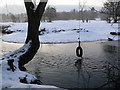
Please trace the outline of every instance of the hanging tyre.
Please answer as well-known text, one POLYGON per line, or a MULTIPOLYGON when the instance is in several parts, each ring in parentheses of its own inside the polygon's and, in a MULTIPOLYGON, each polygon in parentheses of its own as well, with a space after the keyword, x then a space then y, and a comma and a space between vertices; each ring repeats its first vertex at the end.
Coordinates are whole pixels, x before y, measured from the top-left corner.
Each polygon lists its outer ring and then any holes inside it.
POLYGON ((81 46, 78 46, 76 49, 76 54, 78 57, 82 57, 83 55, 83 48, 82 50, 81 46))

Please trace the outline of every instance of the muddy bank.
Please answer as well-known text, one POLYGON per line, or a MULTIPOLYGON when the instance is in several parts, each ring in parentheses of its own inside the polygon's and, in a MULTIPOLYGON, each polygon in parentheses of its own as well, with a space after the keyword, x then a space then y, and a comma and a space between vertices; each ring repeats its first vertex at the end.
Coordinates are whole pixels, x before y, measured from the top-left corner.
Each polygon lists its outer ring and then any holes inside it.
MULTIPOLYGON (((95 42, 85 42, 81 43, 81 45, 84 51, 83 58, 80 62, 79 58, 76 55, 75 50, 78 45, 78 43, 54 44, 42 44, 40 50, 39 48, 38 52, 32 61, 28 64, 26 66, 28 70, 27 72, 28 72, 34 75, 39 79, 40 79, 43 84, 55 85, 56 86, 64 88, 89 88, 89 87, 93 88, 98 87, 102 85, 108 81, 107 74, 109 63, 111 63, 115 65, 119 65, 119 58, 120 58, 118 54, 119 52, 119 48, 117 47, 119 46, 107 44, 109 43, 105 41, 99 41, 95 42)), ((15 50, 23 45, 21 44, 9 43, 3 42, 3 47, 2 52, 5 53, 15 50)), ((108 87, 108 85, 104 86, 107 87, 108 87)))

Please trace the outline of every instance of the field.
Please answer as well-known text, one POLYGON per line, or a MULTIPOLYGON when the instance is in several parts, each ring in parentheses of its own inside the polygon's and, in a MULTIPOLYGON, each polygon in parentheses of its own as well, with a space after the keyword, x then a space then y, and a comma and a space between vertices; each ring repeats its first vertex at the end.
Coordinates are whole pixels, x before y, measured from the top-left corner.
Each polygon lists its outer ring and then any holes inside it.
MULTIPOLYGON (((109 37, 115 40, 118 40, 118 37, 113 35, 114 36, 110 35, 110 32, 118 32, 118 24, 109 24, 105 21, 93 20, 89 21, 89 23, 84 23, 80 22, 80 30, 79 27, 79 21, 77 20, 69 20, 65 21, 53 21, 52 23, 46 22, 41 22, 41 25, 39 29, 40 33, 40 39, 41 43, 61 43, 76 42, 78 41, 79 35, 80 33, 80 40, 83 41, 92 41, 105 40, 109 37)), ((4 26, 5 25, 10 26, 6 31, 14 32, 11 34, 9 34, 3 35, 2 39, 5 41, 11 42, 24 43, 27 33, 27 23, 16 23, 9 22, 5 23, 0 23, 0 26, 4 26)))

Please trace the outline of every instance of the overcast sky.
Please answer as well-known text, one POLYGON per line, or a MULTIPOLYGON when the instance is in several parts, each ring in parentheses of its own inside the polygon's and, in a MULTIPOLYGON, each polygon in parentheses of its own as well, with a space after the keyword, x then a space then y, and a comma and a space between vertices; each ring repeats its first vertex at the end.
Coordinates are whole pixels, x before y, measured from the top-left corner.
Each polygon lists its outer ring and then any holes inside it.
MULTIPOLYGON (((50 6, 54 5, 58 10, 59 11, 66 11, 70 9, 70 10, 75 8, 76 10, 77 6, 78 8, 79 2, 80 1, 82 5, 84 2, 86 6, 89 7, 93 6, 97 8, 102 7, 103 6, 103 2, 104 2, 107 0, 48 0, 48 4, 46 5, 52 5, 50 6)), ((25 10, 23 10, 24 8, 24 0, 0 0, 0 6, 5 8, 1 10, 3 11, 1 12, 5 11, 6 5, 7 5, 9 11, 14 12, 12 11, 17 12, 21 12, 25 10), (19 9, 20 9, 20 11, 16 10, 19 9)), ((37 4, 40 0, 36 0, 37 4)))
MULTIPOLYGON (((104 2, 107 0, 48 0, 48 4, 53 5, 78 5, 79 1, 82 2, 86 2, 86 4, 91 5, 101 6, 103 3, 104 2)), ((24 4, 23 1, 25 0, 0 0, 1 2, 1 4, 2 6, 6 4, 7 3, 9 5, 16 5, 14 4, 19 5, 23 5, 24 4)), ((36 0, 38 2, 41 0, 36 0)))

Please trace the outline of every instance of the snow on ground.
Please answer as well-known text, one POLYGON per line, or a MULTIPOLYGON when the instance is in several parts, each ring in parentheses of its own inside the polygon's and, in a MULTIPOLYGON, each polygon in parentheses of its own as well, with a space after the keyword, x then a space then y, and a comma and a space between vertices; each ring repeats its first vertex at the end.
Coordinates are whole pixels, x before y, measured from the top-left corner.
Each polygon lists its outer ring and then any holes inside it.
POLYGON ((0 87, 1 85, 3 89, 8 88, 58 88, 54 86, 45 85, 41 85, 33 84, 33 83, 38 82, 38 79, 34 76, 26 72, 24 72, 20 70, 18 65, 19 61, 19 57, 25 53, 26 52, 27 52, 30 47, 31 43, 31 41, 29 42, 19 49, 13 52, 11 52, 2 56, 2 59, 0 61, 0 77, 3 77, 1 78, 0 79, 0 87))
MULTIPOLYGON (((40 85, 34 85, 29 83, 27 84, 20 83, 20 79, 26 77, 28 82, 32 81, 33 80, 38 79, 32 75, 29 74, 25 72, 20 71, 18 68, 18 59, 17 57, 22 54, 18 51, 24 48, 26 52, 26 48, 23 47, 18 50, 14 52, 14 54, 17 54, 18 55, 14 55, 11 53, 7 54, 3 56, 5 60, 0 61, 0 67, 2 75, 0 74, 0 77, 2 77, 0 80, 0 84, 2 84, 3 88, 58 88, 54 86, 40 85), (13 58, 17 61, 13 62, 17 69, 14 72, 10 70, 6 70, 10 68, 9 67, 7 63, 8 63, 8 59, 13 59, 13 58), (9 57, 10 56, 12 57, 9 57)), ((78 27, 79 29, 79 21, 75 20, 70 20, 66 21, 54 21, 51 23, 46 22, 42 22, 41 25, 40 29, 44 29, 45 27, 45 31, 40 37, 40 39, 42 43, 52 43, 69 42, 74 42, 78 41, 79 32, 78 27)), ((117 24, 114 24, 112 27, 111 24, 106 23, 106 21, 91 21, 88 23, 82 23, 82 21, 80 25, 81 27, 81 31, 80 33, 81 41, 94 41, 99 40, 108 39, 109 35, 109 32, 113 32, 116 31, 117 33, 117 24)), ((27 23, 15 23, 10 22, 6 23, 0 23, 0 26, 5 25, 10 26, 8 25, 12 26, 8 28, 8 30, 15 31, 14 33, 10 34, 3 35, 2 39, 5 41, 13 42, 24 43, 27 33, 27 23)), ((118 38, 116 37, 115 37, 116 39, 118 38)), ((113 37, 115 36, 110 36, 113 37)))
MULTIPOLYGON (((63 21, 65 20, 60 20, 58 21, 53 21, 52 23, 46 22, 41 22, 41 24, 40 29, 44 29, 44 27, 46 31, 45 31, 43 35, 40 36, 40 41, 43 43, 57 43, 64 42, 62 43, 69 42, 74 42, 78 41, 79 33, 78 34, 79 25, 79 21, 77 20, 69 20, 63 21)), ((117 24, 113 24, 112 26, 105 21, 95 20, 97 21, 93 20, 92 20, 88 23, 82 23, 81 21, 80 25, 80 29, 81 27, 82 29, 80 33, 81 42, 82 41, 90 41, 103 40, 108 39, 108 37, 114 38, 116 41, 118 38, 119 37, 110 36, 109 32, 113 32, 117 31, 118 24, 117 26, 117 24)), ((8 35, 4 35, 2 39, 5 41, 21 43, 24 43, 25 41, 25 40, 27 33, 27 23, 0 23, 0 25, 8 25, 12 26, 8 28, 8 30, 15 31, 14 33, 8 35)))

